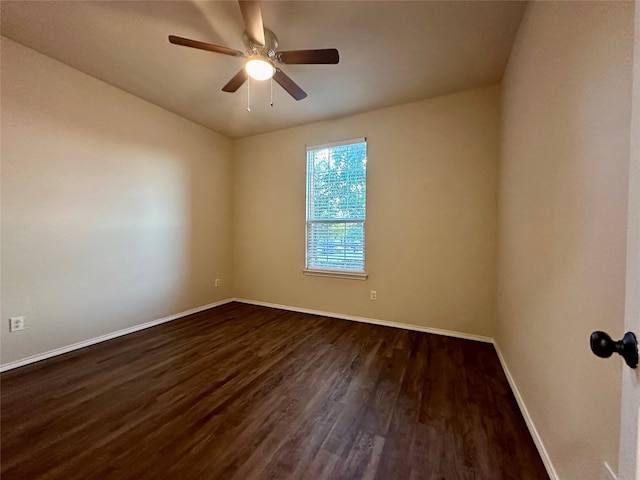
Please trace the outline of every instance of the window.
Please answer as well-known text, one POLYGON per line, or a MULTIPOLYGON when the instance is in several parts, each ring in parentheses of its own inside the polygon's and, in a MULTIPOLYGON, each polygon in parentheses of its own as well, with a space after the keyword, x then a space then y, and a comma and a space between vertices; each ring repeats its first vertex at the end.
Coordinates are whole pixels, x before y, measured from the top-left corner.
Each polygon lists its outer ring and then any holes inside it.
POLYGON ((317 146, 307 148, 306 231, 306 274, 346 276, 352 278, 365 279, 365 241, 367 144, 365 138, 332 144, 317 146))

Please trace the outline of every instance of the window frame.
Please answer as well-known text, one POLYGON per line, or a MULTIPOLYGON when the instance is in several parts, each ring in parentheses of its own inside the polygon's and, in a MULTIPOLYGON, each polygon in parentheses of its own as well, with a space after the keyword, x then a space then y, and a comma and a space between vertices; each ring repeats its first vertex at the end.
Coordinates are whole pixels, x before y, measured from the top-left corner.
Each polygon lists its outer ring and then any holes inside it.
POLYGON ((312 180, 310 177, 310 161, 309 152, 354 144, 365 143, 365 160, 368 156, 368 143, 366 137, 362 137, 340 141, 317 145, 306 145, 306 167, 305 178, 306 182, 305 193, 305 267, 302 272, 306 275, 341 278, 359 280, 365 280, 369 277, 366 271, 366 221, 367 217, 366 210, 366 166, 365 169, 365 197, 364 218, 360 219, 338 218, 325 219, 321 220, 314 219, 310 219, 310 201, 309 193, 312 180), (309 266, 309 249, 310 241, 309 237, 312 224, 329 224, 332 223, 348 224, 350 223, 362 225, 362 270, 334 269, 325 269, 309 266))

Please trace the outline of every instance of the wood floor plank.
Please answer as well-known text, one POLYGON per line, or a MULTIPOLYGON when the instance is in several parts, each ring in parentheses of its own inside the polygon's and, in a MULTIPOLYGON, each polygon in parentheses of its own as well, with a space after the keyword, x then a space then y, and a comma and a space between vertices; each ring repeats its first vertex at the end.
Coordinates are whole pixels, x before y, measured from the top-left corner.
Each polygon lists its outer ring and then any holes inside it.
POLYGON ((492 345, 245 304, 232 303, 1 374, 1 447, 0 473, 3 480, 166 479, 196 480, 331 479, 432 480, 535 480, 548 478, 507 382, 492 345))

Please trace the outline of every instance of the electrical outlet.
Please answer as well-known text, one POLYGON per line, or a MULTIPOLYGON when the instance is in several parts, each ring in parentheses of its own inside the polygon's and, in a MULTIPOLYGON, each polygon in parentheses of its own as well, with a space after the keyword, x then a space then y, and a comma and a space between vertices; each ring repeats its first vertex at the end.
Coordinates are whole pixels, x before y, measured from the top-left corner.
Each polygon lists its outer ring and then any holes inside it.
POLYGON ((377 300, 377 292, 375 290, 371 290, 370 293, 370 300, 374 301, 377 300))
POLYGON ((214 285, 215 287, 219 287, 221 286, 221 282, 220 279, 215 279, 214 285))
POLYGON ((11 317, 10 320, 10 332, 20 331, 25 329, 26 327, 26 323, 25 318, 24 316, 21 316, 17 317, 11 317))

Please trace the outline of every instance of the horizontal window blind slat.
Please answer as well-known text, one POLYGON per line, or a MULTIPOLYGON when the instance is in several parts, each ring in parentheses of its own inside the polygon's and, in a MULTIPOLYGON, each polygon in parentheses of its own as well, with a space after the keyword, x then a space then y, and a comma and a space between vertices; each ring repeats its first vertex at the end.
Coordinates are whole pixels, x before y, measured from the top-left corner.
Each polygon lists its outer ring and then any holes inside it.
POLYGON ((335 223, 364 223, 365 219, 363 216, 359 218, 339 219, 334 219, 328 218, 324 219, 322 218, 310 220, 306 220, 308 224, 315 223, 324 223, 328 224, 335 223))

